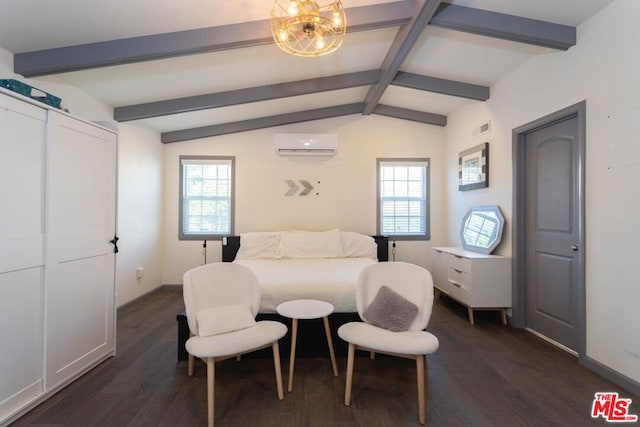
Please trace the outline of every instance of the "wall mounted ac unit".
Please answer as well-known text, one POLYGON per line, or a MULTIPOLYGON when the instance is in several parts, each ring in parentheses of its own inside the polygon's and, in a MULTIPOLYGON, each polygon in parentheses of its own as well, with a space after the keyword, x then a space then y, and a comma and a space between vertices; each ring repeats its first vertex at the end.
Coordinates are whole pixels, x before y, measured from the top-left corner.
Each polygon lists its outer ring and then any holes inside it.
POLYGON ((276 134, 275 139, 275 144, 276 152, 281 155, 298 156, 332 156, 336 154, 337 150, 337 134, 276 134))

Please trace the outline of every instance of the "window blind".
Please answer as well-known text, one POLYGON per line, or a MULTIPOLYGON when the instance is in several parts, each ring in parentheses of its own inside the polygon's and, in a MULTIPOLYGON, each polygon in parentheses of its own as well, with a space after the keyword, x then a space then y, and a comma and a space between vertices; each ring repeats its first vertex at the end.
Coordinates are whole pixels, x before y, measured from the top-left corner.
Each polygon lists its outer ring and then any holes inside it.
POLYGON ((384 160, 378 160, 378 232, 383 235, 394 236, 403 236, 428 237, 428 169, 429 163, 428 159, 384 160))
POLYGON ((180 161, 181 166, 180 229, 180 239, 203 239, 232 234, 233 214, 233 173, 234 159, 217 157, 191 157, 181 156, 180 161))

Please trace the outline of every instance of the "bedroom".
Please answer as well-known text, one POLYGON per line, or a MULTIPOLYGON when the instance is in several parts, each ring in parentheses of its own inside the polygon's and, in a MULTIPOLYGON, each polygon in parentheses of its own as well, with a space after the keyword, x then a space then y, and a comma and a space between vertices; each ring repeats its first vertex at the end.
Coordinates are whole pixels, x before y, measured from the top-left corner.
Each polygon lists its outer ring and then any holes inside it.
MULTIPOLYGON (((430 246, 458 244, 458 223, 470 205, 497 204, 502 208, 509 223, 512 219, 512 129, 577 102, 587 99, 586 229, 587 355, 604 374, 640 381, 640 344, 635 326, 640 321, 636 306, 640 296, 633 268, 639 231, 632 227, 638 208, 636 173, 638 168, 638 112, 640 61, 634 54, 640 32, 632 17, 640 16, 640 4, 630 0, 616 0, 578 27, 578 44, 569 50, 536 56, 491 86, 491 99, 483 103, 469 102, 449 113, 447 127, 432 126, 376 115, 353 115, 172 144, 161 144, 159 133, 132 122, 119 124, 119 178, 118 233, 121 239, 116 272, 118 305, 122 305, 162 285, 179 285, 183 271, 202 262, 201 242, 177 241, 178 156, 185 154, 235 155, 237 163, 236 232, 296 227, 319 230, 339 227, 369 234, 375 233, 375 159, 381 157, 427 157, 431 159, 431 239, 427 241, 398 242, 397 258, 430 267, 430 246), (481 141, 473 138, 472 130, 488 120, 492 122, 490 186, 486 189, 460 193, 457 189, 457 153, 481 141), (327 160, 281 158, 272 151, 275 132, 314 132, 339 134, 339 155, 327 160), (306 179, 318 181, 318 195, 285 198, 286 179, 306 179), (144 267, 144 277, 138 281, 135 275, 137 267, 144 267)), ((53 77, 33 80, 34 85, 62 96, 75 114, 95 120, 113 120, 112 107, 53 77)), ((3 49, 0 53, 0 69, 4 77, 13 75, 13 54, 3 49)), ((511 234, 509 229, 497 253, 511 255, 511 234)), ((220 259, 220 246, 210 243, 208 254, 211 260, 220 259)))

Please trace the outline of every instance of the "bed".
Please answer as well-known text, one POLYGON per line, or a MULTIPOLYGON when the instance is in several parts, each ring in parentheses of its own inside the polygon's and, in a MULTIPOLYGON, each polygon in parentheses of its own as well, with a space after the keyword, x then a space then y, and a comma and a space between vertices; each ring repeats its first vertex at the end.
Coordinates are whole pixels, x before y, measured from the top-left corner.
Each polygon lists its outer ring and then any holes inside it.
POLYGON ((277 306, 281 303, 296 299, 316 299, 332 303, 335 312, 355 312, 355 286, 360 272, 363 268, 376 262, 370 258, 323 258, 316 259, 249 260, 238 259, 233 262, 247 267, 254 272, 260 284, 261 294, 261 304, 260 313, 275 313, 277 306))
MULTIPOLYGON (((258 320, 277 320, 291 326, 291 320, 276 314, 276 308, 279 303, 295 299, 317 299, 329 302, 334 306, 334 312, 329 318, 336 353, 339 357, 346 355, 347 345, 334 335, 338 327, 347 322, 359 319, 355 305, 355 287, 360 271, 366 266, 377 262, 388 261, 388 238, 384 236, 368 236, 353 232, 333 230, 323 232, 291 231, 244 233, 239 236, 229 236, 222 240, 222 262, 237 262, 253 270, 261 287, 262 299, 258 320)), ((300 324, 296 353, 300 357, 324 357, 328 355, 325 341, 319 338, 324 336, 322 322, 306 321, 300 324)), ((187 356, 183 346, 188 336, 188 325, 178 314, 179 328, 178 358, 185 361, 187 356)), ((288 334, 281 342, 281 353, 287 355, 290 344, 288 334)))
POLYGON ((258 233, 245 233, 240 236, 228 237, 223 244, 222 262, 235 262, 246 266, 256 274, 261 287, 262 297, 261 313, 275 313, 277 305, 285 301, 302 298, 323 300, 332 303, 336 313, 355 313, 355 287, 360 271, 365 267, 376 262, 388 260, 388 244, 386 236, 367 236, 359 233, 336 230, 321 232, 311 232, 293 231, 258 233))

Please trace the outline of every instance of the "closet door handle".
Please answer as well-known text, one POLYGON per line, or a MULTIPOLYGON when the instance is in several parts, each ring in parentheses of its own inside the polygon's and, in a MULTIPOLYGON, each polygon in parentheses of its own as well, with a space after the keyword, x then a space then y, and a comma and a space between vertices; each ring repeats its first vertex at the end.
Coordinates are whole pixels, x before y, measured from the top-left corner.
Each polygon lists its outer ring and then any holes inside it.
POLYGON ((120 238, 116 236, 118 235, 114 235, 114 238, 108 242, 114 245, 114 253, 118 253, 119 250, 118 249, 117 243, 119 239, 120 238))

